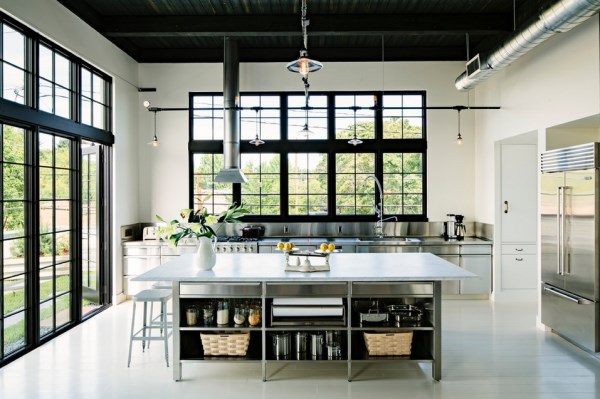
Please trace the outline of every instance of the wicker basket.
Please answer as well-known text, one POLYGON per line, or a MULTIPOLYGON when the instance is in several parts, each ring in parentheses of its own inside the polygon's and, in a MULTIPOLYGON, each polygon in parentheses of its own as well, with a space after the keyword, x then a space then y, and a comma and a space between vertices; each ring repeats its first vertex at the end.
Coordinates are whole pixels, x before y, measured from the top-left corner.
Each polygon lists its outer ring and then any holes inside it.
POLYGON ((406 331, 404 332, 369 333, 364 332, 364 336, 366 347, 370 356, 411 355, 411 348, 413 333, 412 331, 406 331))
POLYGON ((250 332, 238 332, 236 333, 202 333, 200 334, 205 356, 245 356, 249 345, 250 337, 250 332))

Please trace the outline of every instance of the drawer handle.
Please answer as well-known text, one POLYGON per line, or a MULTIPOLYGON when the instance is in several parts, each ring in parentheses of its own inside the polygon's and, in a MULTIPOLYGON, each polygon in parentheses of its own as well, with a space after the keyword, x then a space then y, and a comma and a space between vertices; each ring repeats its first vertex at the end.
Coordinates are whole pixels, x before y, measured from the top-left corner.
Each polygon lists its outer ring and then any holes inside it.
POLYGON ((523 261, 523 258, 515 258, 515 260, 521 262, 519 261, 523 261))
POLYGON ((523 248, 515 248, 515 250, 519 252, 523 251, 523 248))

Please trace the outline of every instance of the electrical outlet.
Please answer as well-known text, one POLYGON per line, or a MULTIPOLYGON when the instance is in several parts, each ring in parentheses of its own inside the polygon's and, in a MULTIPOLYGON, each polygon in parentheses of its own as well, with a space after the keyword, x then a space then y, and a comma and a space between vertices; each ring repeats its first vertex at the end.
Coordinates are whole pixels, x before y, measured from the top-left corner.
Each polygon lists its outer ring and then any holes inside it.
POLYGON ((283 232, 284 234, 288 234, 289 232, 289 227, 286 225, 284 225, 283 228, 283 232))

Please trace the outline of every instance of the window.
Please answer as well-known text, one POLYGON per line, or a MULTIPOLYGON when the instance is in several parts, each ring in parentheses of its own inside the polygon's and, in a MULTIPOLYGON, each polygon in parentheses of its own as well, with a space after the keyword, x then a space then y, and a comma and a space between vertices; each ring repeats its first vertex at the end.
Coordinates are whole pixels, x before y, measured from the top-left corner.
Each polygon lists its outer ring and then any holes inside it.
POLYGON ((193 174, 191 181, 191 206, 197 209, 204 206, 212 213, 217 213, 233 202, 243 202, 251 213, 243 218, 247 222, 274 221, 369 221, 377 218, 375 205, 379 202, 379 193, 373 181, 365 179, 375 175, 384 187, 384 216, 396 216, 400 220, 426 220, 426 152, 425 93, 421 91, 399 92, 318 92, 310 94, 307 108, 304 93, 241 93, 239 99, 241 132, 240 151, 240 165, 249 182, 242 184, 214 183, 214 177, 222 168, 223 96, 219 93, 191 93, 192 117, 190 152, 193 174), (356 135, 363 143, 355 147, 347 141, 356 135), (267 143, 259 146, 249 142, 257 136, 267 143))
POLYGON ((26 54, 27 43, 26 36, 20 31, 5 22, 2 25, 2 98, 21 104, 27 104, 26 89, 26 85, 29 80, 29 74, 26 69, 26 63, 27 59, 26 54))
POLYGON ((109 117, 110 115, 108 90, 107 88, 108 84, 107 80, 85 67, 81 67, 81 123, 101 129, 108 129, 109 125, 109 117))
POLYGON ((68 58, 61 54, 42 44, 39 44, 39 62, 38 99, 39 109, 46 112, 53 113, 59 116, 67 118, 71 118, 72 114, 71 110, 74 96, 72 90, 72 65, 68 58))
POLYGON ((30 237, 26 229, 27 219, 27 210, 26 205, 29 194, 26 187, 26 176, 31 175, 31 166, 26 160, 26 142, 29 141, 30 132, 24 129, 4 124, 0 126, 2 150, 2 173, 0 177, 2 192, 0 213, 2 217, 3 225, 1 240, 3 251, 2 268, 0 276, 0 289, 4 298, 0 303, 0 329, 1 343, 0 359, 24 347, 27 343, 26 339, 28 306, 26 298, 26 288, 31 285, 31 278, 26 266, 28 260, 27 253, 25 249, 30 237))
POLYGON ((327 154, 309 153, 293 153, 288 155, 289 215, 327 215, 328 211, 327 202, 328 187, 327 186, 327 154))
POLYGON ((194 172, 193 209, 199 209, 206 208, 210 214, 217 214, 227 209, 233 201, 232 189, 232 185, 228 183, 218 183, 214 182, 214 178, 223 167, 223 158, 222 154, 195 154, 193 158, 194 172))
POLYGON ((383 153, 383 159, 384 165, 383 169, 384 211, 385 214, 413 214, 417 215, 422 213, 424 204, 423 179, 423 166, 422 155, 418 153, 383 153))
POLYGON ((373 213, 373 209, 375 194, 373 182, 365 182, 366 177, 375 174, 375 153, 350 153, 348 154, 336 154, 336 215, 369 215, 373 213))
POLYGON ((74 231, 71 213, 75 202, 73 186, 74 174, 71 157, 73 144, 72 140, 49 134, 40 133, 38 137, 39 191, 39 214, 40 234, 38 239, 39 243, 39 319, 40 336, 52 333, 61 326, 71 322, 71 306, 72 294, 71 275, 73 259, 72 242, 74 231))
POLYGON ((242 185, 241 201, 252 214, 259 215, 281 215, 280 195, 281 191, 280 186, 281 173, 280 172, 280 155, 271 153, 259 153, 257 154, 241 154, 241 161, 242 171, 248 179, 248 183, 242 185))
POLYGON ((111 131, 111 81, 109 77, 35 32, 0 12, 0 150, 2 170, 0 177, 0 213, 3 223, 0 269, 0 290, 3 296, 0 302, 0 367, 96 313, 110 303, 110 209, 96 206, 100 200, 107 204, 110 182, 110 145, 115 141, 111 131), (90 152, 94 154, 94 160, 86 158, 90 152), (66 117, 76 123, 65 123, 66 117))
POLYGON ((193 134, 192 136, 194 140, 223 140, 224 128, 223 112, 224 106, 222 95, 204 95, 200 96, 195 96, 192 103, 193 111, 192 117, 193 121, 193 134))
POLYGON ((347 140, 353 138, 355 129, 357 138, 362 139, 375 139, 375 104, 373 95, 336 95, 335 100, 335 107, 336 139, 343 139, 347 140))

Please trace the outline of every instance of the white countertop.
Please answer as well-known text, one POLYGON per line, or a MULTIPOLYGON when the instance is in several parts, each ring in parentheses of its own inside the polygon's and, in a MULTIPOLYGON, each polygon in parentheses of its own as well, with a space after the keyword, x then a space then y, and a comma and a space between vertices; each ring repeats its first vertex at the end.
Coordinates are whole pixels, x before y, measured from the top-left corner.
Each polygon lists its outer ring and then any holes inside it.
MULTIPOLYGON (((221 254, 217 255, 217 264, 211 271, 198 270, 192 263, 192 254, 185 254, 131 279, 135 281, 189 281, 193 282, 220 281, 242 282, 247 281, 424 281, 453 280, 478 277, 476 275, 449 262, 435 255, 427 253, 335 253, 329 257, 331 271, 306 273, 285 271, 285 257, 283 253, 269 254, 221 254)), ((324 258, 318 260, 324 263, 324 258)))

